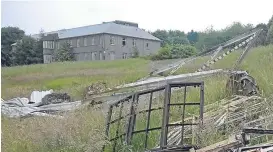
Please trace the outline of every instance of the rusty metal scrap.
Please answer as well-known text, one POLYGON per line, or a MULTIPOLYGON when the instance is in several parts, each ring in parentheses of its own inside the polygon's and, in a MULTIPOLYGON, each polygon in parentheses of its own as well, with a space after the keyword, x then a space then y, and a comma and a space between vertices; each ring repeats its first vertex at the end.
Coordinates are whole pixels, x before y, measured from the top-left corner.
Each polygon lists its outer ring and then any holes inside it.
POLYGON ((227 89, 233 94, 249 96, 258 94, 259 88, 254 78, 247 74, 249 73, 246 72, 234 71, 230 73, 229 79, 226 85, 227 89))

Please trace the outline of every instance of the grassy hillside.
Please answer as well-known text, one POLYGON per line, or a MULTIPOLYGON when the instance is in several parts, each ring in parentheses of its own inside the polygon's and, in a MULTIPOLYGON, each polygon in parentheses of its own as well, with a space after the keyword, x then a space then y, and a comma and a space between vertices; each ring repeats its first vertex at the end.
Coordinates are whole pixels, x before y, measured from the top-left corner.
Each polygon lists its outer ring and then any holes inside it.
POLYGON ((41 90, 52 89, 56 91, 68 92, 70 94, 75 98, 79 98, 81 95, 82 89, 90 85, 95 82, 103 80, 111 87, 124 83, 132 82, 148 74, 148 65, 149 61, 142 59, 127 59, 129 60, 106 61, 84 62, 68 62, 48 64, 44 64, 14 67, 2 68, 2 98, 7 99, 14 97, 29 97, 30 93, 34 90, 41 90))
MULTIPOLYGON (((147 75, 149 67, 149 61, 141 59, 131 59, 125 60, 102 62, 57 63, 45 65, 36 65, 6 68, 2 68, 2 98, 6 99, 18 96, 29 96, 32 90, 37 89, 52 89, 60 91, 66 91, 73 94, 74 97, 79 97, 79 90, 95 81, 104 80, 111 86, 127 82, 132 82, 143 76, 147 75)), ((48 118, 11 119, 2 117, 2 151, 20 151, 24 152, 35 151, 79 151, 99 151, 102 144, 106 142, 103 138, 104 132, 104 120, 103 115, 99 109, 81 109, 69 114, 64 119, 48 118)), ((256 80, 259 86, 263 96, 268 96, 273 93, 273 45, 255 48, 247 55, 239 69, 248 71, 256 80)), ((212 103, 226 96, 225 89, 225 85, 227 77, 221 75, 203 79, 205 82, 205 104, 212 103)), ((215 64, 212 68, 229 68, 233 66, 240 52, 235 52, 215 64)), ((184 73, 187 71, 194 71, 201 66, 201 61, 207 59, 201 58, 176 73, 184 73)))

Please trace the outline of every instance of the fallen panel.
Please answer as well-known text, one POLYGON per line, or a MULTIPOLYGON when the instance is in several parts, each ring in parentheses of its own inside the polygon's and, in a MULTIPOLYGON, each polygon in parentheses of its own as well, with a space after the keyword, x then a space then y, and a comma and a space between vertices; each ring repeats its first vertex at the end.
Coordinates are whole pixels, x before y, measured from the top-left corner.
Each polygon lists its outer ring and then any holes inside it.
POLYGON ((156 83, 160 83, 167 84, 167 82, 169 82, 183 79, 191 77, 192 78, 201 76, 205 76, 214 74, 224 72, 228 72, 221 69, 218 69, 214 70, 200 72, 192 73, 183 74, 172 76, 163 77, 159 78, 151 78, 147 80, 131 83, 115 87, 114 89, 119 89, 133 87, 142 86, 156 83))

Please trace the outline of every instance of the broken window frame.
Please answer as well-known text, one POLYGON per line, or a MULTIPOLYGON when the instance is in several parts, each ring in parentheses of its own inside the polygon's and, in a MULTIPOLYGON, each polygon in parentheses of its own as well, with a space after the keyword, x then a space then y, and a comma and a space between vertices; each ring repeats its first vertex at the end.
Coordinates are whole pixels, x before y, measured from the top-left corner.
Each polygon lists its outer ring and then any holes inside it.
MULTIPOLYGON (((182 128, 185 126, 203 125, 204 97, 204 81, 201 82, 192 82, 172 83, 168 83, 167 85, 159 87, 154 89, 150 89, 138 92, 130 95, 110 105, 107 116, 106 121, 106 126, 105 135, 109 138, 110 142, 114 142, 110 146, 113 152, 116 152, 117 141, 124 142, 129 145, 132 143, 133 135, 136 134, 145 133, 146 135, 144 140, 144 148, 147 149, 147 141, 150 131, 161 130, 161 134, 160 139, 159 148, 153 149, 151 150, 164 150, 169 149, 188 150, 195 146, 191 145, 187 145, 183 142, 186 137, 182 136, 185 135, 185 130, 181 131, 181 140, 179 145, 168 145, 168 128, 172 126, 177 127, 181 126, 182 128), (149 105, 151 105, 153 101, 153 92, 164 91, 165 96, 162 102, 162 107, 154 109, 150 106, 148 110, 144 110, 138 111, 137 109, 140 95, 150 94, 149 101, 149 105), (185 122, 185 110, 187 106, 195 106, 199 106, 199 121, 189 123, 185 122), (178 123, 169 123, 170 109, 171 106, 183 106, 182 121, 178 123), (200 87, 200 102, 186 102, 187 90, 185 89, 189 87, 200 87), (150 115, 152 110, 162 110, 162 125, 151 128, 150 123, 150 115), (171 96, 172 88, 184 88, 184 99, 183 103, 171 103, 171 96), (137 114, 148 112, 147 119, 147 127, 143 130, 136 130, 137 114), (127 102, 131 105, 129 113, 125 113, 125 115, 122 115, 122 111, 127 111, 123 109, 124 107, 124 103, 128 103, 127 102), (124 132, 119 133, 120 127, 122 120, 127 120, 126 125, 124 132), (117 123, 117 127, 113 134, 115 134, 112 139, 110 135, 110 130, 111 126, 116 126, 117 123), (111 115, 117 112, 118 118, 111 115), (118 111, 112 111, 116 109, 116 107, 118 111)), ((104 152, 105 147, 104 145, 103 150, 104 152)))
POLYGON ((123 47, 126 46, 126 38, 124 36, 122 39, 122 45, 123 47))

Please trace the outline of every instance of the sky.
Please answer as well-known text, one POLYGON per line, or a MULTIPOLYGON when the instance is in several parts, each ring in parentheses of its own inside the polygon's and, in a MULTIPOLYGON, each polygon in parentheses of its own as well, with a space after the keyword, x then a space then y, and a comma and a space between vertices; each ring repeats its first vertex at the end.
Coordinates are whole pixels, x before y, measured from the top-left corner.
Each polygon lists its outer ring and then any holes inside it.
POLYGON ((244 24, 250 23, 256 25, 259 23, 267 23, 270 18, 273 14, 273 0, 84 0, 73 1, 63 0, 46 0, 48 1, 34 0, 23 1, 21 0, 13 1, 1 0, 1 27, 10 26, 16 26, 24 30, 28 34, 37 34, 42 29, 46 32, 95 24, 99 24, 105 21, 122 20, 139 23, 139 27, 150 31, 154 31, 158 29, 173 30, 181 30, 187 32, 191 30, 202 31, 206 29, 207 27, 212 26, 216 29, 221 29, 235 22, 240 22, 244 24))

